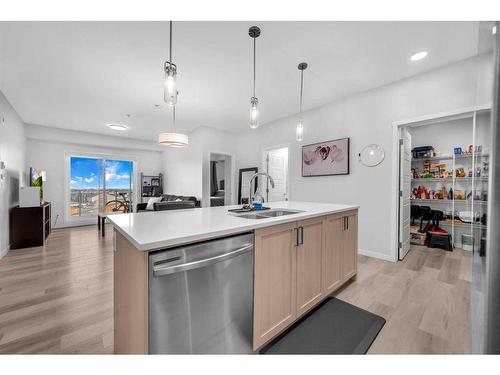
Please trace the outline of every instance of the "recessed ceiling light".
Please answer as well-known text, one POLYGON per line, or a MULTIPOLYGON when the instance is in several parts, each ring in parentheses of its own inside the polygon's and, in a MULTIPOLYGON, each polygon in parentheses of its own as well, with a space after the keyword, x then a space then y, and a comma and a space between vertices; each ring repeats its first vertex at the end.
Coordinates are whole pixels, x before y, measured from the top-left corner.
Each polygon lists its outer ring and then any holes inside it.
POLYGON ((417 53, 416 53, 410 57, 411 62, 412 61, 416 61, 424 59, 426 56, 427 58, 428 52, 426 51, 421 51, 417 53))
POLYGON ((493 26, 492 29, 492 34, 495 35, 497 31, 497 27, 495 26, 493 26))
POLYGON ((128 127, 124 125, 120 124, 108 124, 107 126, 112 129, 118 131, 124 131, 128 129, 128 127))

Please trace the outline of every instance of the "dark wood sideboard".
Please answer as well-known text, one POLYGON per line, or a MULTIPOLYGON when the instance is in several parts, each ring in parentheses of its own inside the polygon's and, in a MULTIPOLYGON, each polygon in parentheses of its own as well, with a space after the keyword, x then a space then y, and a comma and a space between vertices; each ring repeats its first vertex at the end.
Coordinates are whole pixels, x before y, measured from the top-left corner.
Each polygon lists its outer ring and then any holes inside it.
POLYGON ((15 249, 39 246, 43 246, 47 238, 51 231, 51 206, 50 202, 46 202, 38 207, 15 207, 11 210, 10 219, 10 248, 15 249))

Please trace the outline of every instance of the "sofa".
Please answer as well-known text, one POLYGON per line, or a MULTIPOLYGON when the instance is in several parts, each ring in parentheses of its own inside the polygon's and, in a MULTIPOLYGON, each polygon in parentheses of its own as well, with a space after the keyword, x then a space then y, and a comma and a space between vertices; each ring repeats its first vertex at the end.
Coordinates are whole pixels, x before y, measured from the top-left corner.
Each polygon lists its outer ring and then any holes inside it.
MULTIPOLYGON (((177 209, 193 208, 202 206, 200 200, 193 196, 183 196, 168 194, 163 194, 161 202, 153 203, 154 211, 159 211, 177 209)), ((146 212, 147 203, 138 203, 136 209, 137 207, 137 212, 146 212)))

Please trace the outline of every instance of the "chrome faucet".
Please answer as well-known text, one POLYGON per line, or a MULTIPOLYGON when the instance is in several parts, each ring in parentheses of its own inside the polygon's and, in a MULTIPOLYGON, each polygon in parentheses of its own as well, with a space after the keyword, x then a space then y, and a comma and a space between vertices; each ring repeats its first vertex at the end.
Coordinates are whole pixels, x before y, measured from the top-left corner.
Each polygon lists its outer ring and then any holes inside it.
POLYGON ((260 173, 255 173, 251 178, 249 182, 249 205, 252 206, 252 184, 255 178, 256 178, 260 175, 265 176, 268 178, 272 188, 276 187, 275 186, 273 178, 268 174, 264 172, 258 172, 260 173))

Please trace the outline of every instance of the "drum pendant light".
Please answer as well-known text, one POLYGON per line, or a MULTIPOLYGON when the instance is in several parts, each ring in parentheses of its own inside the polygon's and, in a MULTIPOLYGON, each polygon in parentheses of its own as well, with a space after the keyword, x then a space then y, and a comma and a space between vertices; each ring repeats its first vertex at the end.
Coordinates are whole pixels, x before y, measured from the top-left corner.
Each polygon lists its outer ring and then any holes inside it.
POLYGON ((303 91, 303 76, 304 70, 308 67, 308 63, 303 62, 298 65, 298 68, 300 72, 300 96, 299 113, 299 117, 297 121, 296 130, 296 140, 300 142, 301 141, 303 140, 304 127, 303 122, 302 113, 303 91))
MULTIPOLYGON (((189 144, 188 136, 185 134, 173 132, 168 132, 164 133, 159 133, 159 143, 168 146, 176 148, 185 147, 189 144)), ((172 130, 176 131, 175 130, 176 112, 176 108, 175 105, 172 109, 173 119, 173 125, 172 130)))
POLYGON ((253 40, 253 95, 250 100, 251 104, 250 113, 250 128, 254 129, 258 128, 259 124, 259 120, 258 99, 255 94, 256 76, 256 38, 260 36, 261 31, 259 27, 255 26, 249 27, 249 35, 253 40))

